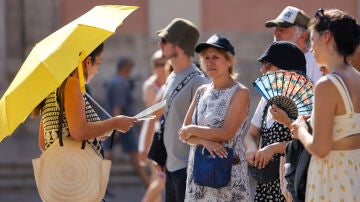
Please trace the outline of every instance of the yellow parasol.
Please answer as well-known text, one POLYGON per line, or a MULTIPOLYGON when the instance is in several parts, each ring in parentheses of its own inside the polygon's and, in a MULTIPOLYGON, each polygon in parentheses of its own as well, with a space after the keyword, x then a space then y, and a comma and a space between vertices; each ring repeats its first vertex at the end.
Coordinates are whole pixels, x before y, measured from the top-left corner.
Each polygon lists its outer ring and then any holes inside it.
POLYGON ((124 19, 131 13, 139 7, 132 6, 109 5, 104 5, 95 7, 77 19, 66 25, 36 44, 23 64, 17 74, 0 101, 0 142, 5 137, 11 134, 21 122, 22 123, 33 110, 48 94, 55 90, 72 71, 80 64, 83 57, 90 53, 100 44, 115 32, 116 28, 121 25, 124 19))

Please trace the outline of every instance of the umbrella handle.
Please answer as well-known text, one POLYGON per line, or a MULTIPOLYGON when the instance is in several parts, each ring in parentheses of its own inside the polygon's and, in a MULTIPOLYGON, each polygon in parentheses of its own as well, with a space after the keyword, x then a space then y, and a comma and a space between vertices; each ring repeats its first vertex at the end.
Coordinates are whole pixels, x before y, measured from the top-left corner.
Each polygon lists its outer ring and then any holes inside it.
POLYGON ((82 64, 84 63, 82 63, 86 56, 85 51, 81 51, 80 55, 79 56, 78 70, 78 74, 80 85, 81 92, 84 93, 86 92, 85 85, 83 70, 83 66, 82 64))

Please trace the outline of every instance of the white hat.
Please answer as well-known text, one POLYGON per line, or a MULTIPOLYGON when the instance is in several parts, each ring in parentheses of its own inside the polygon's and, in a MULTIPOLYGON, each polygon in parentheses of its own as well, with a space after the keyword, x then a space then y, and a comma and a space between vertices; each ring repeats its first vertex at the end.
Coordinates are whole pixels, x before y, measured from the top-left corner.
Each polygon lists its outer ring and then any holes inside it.
POLYGON ((273 26, 287 27, 295 25, 306 28, 308 27, 308 23, 310 19, 303 11, 295 7, 289 6, 287 6, 280 14, 277 18, 266 22, 265 25, 267 27, 275 27, 273 26))

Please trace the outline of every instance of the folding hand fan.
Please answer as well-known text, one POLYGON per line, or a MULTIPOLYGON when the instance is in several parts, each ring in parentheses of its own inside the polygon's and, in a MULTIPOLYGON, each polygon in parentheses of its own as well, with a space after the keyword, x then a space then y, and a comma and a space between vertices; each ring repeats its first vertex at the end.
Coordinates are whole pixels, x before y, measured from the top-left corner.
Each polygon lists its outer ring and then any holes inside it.
POLYGON ((258 92, 267 100, 269 104, 275 104, 280 108, 284 110, 291 119, 296 119, 300 115, 310 115, 312 110, 313 104, 313 84, 311 80, 305 76, 292 71, 274 71, 266 74, 256 79, 253 83, 253 85, 258 92))

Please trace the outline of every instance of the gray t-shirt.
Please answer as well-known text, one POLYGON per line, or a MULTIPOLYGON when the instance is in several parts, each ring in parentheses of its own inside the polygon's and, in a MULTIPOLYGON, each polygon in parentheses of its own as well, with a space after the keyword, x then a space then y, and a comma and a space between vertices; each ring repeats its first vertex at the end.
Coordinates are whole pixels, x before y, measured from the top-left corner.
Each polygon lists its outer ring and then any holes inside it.
MULTIPOLYGON (((172 101, 170 108, 167 106, 169 103, 164 107, 164 114, 167 115, 166 118, 164 130, 164 142, 167 152, 167 159, 166 166, 168 171, 173 172, 187 167, 188 161, 189 149, 190 149, 189 145, 182 142, 178 137, 178 132, 182 125, 186 114, 190 105, 197 88, 203 84, 211 82, 209 79, 202 75, 195 75, 175 96, 172 101), (167 111, 169 108, 169 112, 167 111)), ((193 64, 192 64, 182 72, 175 74, 174 72, 170 74, 166 82, 163 99, 169 101, 169 97, 177 86, 191 73, 195 71, 201 71, 193 64)))

